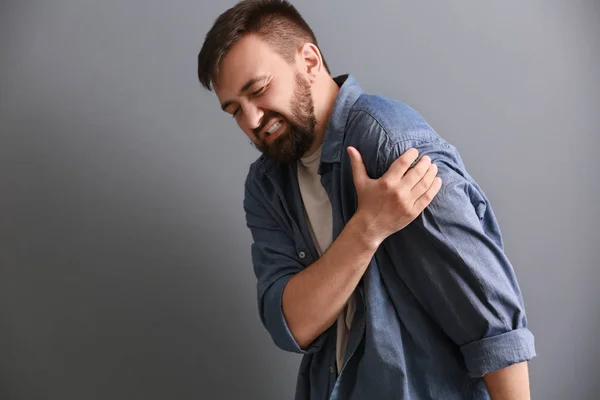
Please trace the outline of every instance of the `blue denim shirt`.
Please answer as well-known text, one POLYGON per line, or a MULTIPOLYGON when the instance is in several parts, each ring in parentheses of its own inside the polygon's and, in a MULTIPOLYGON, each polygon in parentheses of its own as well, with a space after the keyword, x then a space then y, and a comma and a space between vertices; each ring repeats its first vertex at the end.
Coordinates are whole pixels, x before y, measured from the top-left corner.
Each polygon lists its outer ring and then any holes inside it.
POLYGON ((282 310, 282 292, 291 277, 317 260, 318 256, 304 214, 295 166, 280 164, 262 156, 251 165, 245 184, 244 210, 253 239, 251 254, 256 277, 260 319, 277 346, 284 350, 303 354, 297 382, 296 399, 489 399, 482 375, 535 357, 534 337, 527 327, 523 300, 512 266, 504 253, 500 231, 489 202, 482 190, 467 172, 456 148, 443 140, 415 110, 402 103, 382 97, 364 94, 352 75, 335 78, 340 88, 325 134, 319 173, 332 204, 334 241, 357 209, 357 200, 347 146, 354 146, 361 152, 368 174, 373 178, 380 177, 395 159, 412 146, 436 163, 443 181, 442 189, 426 210, 407 227, 387 238, 377 250, 357 288, 357 308, 349 335, 344 366, 338 376, 335 359, 336 323, 323 333, 307 348, 301 349, 288 328, 282 310))

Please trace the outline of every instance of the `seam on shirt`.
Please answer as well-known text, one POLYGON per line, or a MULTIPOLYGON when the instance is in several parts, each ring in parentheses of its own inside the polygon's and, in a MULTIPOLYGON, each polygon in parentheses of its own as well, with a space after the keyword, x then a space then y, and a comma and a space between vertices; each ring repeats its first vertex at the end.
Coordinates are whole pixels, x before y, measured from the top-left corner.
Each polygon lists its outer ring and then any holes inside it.
MULTIPOLYGON (((387 139, 386 144, 387 148, 384 157, 380 157, 380 153, 378 150, 376 163, 378 176, 383 174, 383 167, 387 157, 389 157, 390 151, 393 147, 411 141, 422 143, 436 143, 451 150, 452 149, 450 145, 440 137, 431 136, 426 138, 409 133, 404 133, 402 138, 395 140, 377 118, 368 110, 360 108, 356 108, 351 112, 352 116, 348 118, 348 123, 356 118, 359 113, 364 113, 370 117, 378 126, 385 135, 387 139)), ((420 132, 424 131, 430 133, 435 133, 434 131, 416 130, 411 131, 412 132, 420 132)), ((413 164, 413 166, 419 161, 420 157, 413 164)))
MULTIPOLYGON (((368 110, 360 108, 352 110, 352 113, 358 113, 362 112, 366 114, 372 118, 378 125, 385 134, 388 139, 393 143, 390 144, 395 145, 407 141, 411 140, 415 140, 423 142, 438 142, 444 146, 449 147, 448 143, 444 141, 439 138, 434 137, 430 137, 426 139, 420 136, 405 136, 411 134, 407 132, 401 140, 393 140, 392 136, 388 132, 378 119, 368 110)), ((419 130, 412 130, 408 132, 422 132, 422 131, 431 133, 434 132, 433 130, 429 131, 430 130, 421 129, 419 130)))

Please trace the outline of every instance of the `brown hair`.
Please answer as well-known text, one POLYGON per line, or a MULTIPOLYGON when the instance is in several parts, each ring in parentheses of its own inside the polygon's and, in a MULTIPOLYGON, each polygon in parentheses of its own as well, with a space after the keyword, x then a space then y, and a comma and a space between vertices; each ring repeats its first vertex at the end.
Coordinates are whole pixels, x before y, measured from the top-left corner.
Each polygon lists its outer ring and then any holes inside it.
MULTIPOLYGON (((257 34, 287 61, 291 63, 294 61, 296 52, 304 43, 309 42, 318 47, 317 40, 312 30, 296 9, 287 0, 243 0, 219 16, 206 36, 204 43, 198 57, 198 76, 201 83, 206 89, 211 90, 211 84, 218 72, 221 61, 235 43, 248 34, 253 33, 257 34)), ((329 72, 327 64, 322 56, 325 69, 329 72)))

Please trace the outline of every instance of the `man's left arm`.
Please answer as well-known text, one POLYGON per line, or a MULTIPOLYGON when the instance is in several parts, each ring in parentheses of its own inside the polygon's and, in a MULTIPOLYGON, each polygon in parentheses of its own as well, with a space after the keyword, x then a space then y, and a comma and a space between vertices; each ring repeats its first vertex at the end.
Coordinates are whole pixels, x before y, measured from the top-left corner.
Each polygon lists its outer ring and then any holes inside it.
POLYGON ((426 141, 407 140, 388 146, 387 151, 381 151, 381 174, 400 155, 410 147, 418 148, 420 156, 428 155, 438 167, 444 185, 428 208, 409 226, 386 239, 383 245, 393 261, 398 273, 424 308, 461 350, 470 377, 483 377, 493 399, 529 399, 529 385, 527 361, 535 356, 534 337, 527 327, 524 304, 513 268, 504 252, 499 228, 487 198, 468 174, 456 149, 441 139, 434 139, 426 141))

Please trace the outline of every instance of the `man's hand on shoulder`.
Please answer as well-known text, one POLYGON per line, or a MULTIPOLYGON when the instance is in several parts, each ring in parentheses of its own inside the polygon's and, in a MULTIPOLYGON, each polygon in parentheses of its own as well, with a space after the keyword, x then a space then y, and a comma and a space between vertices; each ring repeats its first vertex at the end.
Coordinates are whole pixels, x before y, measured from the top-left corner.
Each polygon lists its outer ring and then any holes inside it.
POLYGON ((371 179, 368 175, 359 151, 353 147, 348 147, 348 153, 351 161, 353 177, 358 199, 358 207, 355 217, 363 224, 365 237, 375 248, 389 236, 410 224, 431 202, 440 190, 442 183, 441 178, 436 176, 438 171, 437 167, 428 156, 424 156, 411 170, 410 166, 418 159, 418 152, 415 148, 409 149, 394 161, 384 175, 377 179, 371 179))

